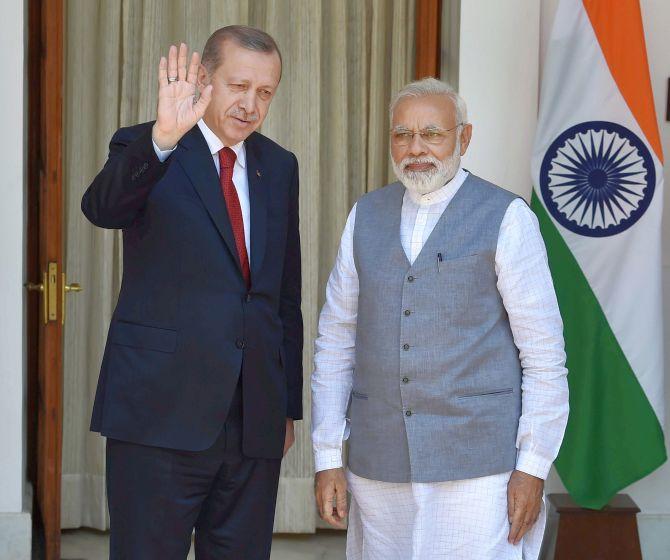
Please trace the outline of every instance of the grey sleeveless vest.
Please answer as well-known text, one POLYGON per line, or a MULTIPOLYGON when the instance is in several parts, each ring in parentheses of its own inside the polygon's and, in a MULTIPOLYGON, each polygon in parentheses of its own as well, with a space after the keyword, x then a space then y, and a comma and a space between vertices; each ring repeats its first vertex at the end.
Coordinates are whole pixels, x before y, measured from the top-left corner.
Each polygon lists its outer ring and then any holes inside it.
POLYGON ((350 410, 349 469, 360 477, 389 482, 432 482, 473 478, 513 470, 516 460, 515 442, 521 409, 521 366, 503 302, 496 286, 495 257, 500 224, 515 195, 470 174, 446 209, 412 266, 408 261, 400 241, 401 209, 405 188, 397 182, 363 196, 357 204, 354 234, 354 257, 359 280, 359 290, 354 381, 350 410))

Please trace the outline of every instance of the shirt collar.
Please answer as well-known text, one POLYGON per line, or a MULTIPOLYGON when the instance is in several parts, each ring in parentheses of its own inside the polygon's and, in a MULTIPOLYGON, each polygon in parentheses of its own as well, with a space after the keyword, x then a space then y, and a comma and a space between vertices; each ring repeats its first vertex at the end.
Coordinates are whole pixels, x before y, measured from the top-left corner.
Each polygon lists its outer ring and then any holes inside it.
MULTIPOLYGON (((225 145, 219 138, 206 124, 203 119, 200 119, 197 124, 201 131, 207 143, 212 155, 216 155, 225 145)), ((246 153, 244 143, 243 141, 229 147, 236 153, 236 163, 239 163, 242 168, 246 168, 246 153)))
POLYGON ((464 182, 468 176, 468 172, 463 169, 461 165, 452 179, 443 186, 435 191, 422 195, 413 191, 406 189, 409 197, 413 202, 421 206, 431 205, 449 200, 453 197, 464 182))

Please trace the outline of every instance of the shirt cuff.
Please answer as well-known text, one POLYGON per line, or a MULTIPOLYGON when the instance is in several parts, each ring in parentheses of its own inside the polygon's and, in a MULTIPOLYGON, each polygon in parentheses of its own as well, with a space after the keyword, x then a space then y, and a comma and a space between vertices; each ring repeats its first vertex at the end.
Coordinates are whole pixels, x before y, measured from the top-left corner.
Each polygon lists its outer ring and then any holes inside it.
POLYGON ((549 472, 553 462, 529 451, 523 451, 523 450, 518 453, 516 465, 516 470, 517 470, 544 480, 548 477, 549 472))
POLYGON ((343 467, 342 454, 341 448, 339 449, 329 449, 315 452, 315 472, 331 469, 343 467))
POLYGON ((157 145, 152 138, 152 142, 155 153, 161 163, 165 161, 171 154, 176 148, 176 146, 171 149, 165 150, 161 150, 157 145))

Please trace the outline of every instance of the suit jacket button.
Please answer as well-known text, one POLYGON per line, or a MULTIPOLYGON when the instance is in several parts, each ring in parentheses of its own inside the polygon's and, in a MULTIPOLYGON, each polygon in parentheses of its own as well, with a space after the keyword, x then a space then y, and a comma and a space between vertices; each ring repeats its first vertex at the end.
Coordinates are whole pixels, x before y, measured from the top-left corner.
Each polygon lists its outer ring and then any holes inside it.
POLYGON ((407 279, 408 281, 409 282, 413 282, 415 278, 413 277, 415 276, 410 275, 410 277, 409 275, 407 279))
POLYGON ((236 343, 236 347, 239 349, 244 349, 245 347, 245 342, 241 340, 237 340, 236 343))
POLYGON ((407 410, 405 413, 406 416, 408 417, 412 416, 412 412, 411 410, 407 410))
POLYGON ((250 303, 252 299, 252 297, 250 293, 246 294, 245 302, 250 303))
POLYGON ((405 317, 406 316, 409 316, 411 313, 412 312, 408 309, 407 308, 404 312, 405 317))
POLYGON ((403 348, 405 351, 409 350, 410 346, 409 344, 405 344, 404 343, 403 348))
POLYGON ((402 380, 403 383, 405 384, 409 383, 409 378, 407 377, 403 377, 402 380))

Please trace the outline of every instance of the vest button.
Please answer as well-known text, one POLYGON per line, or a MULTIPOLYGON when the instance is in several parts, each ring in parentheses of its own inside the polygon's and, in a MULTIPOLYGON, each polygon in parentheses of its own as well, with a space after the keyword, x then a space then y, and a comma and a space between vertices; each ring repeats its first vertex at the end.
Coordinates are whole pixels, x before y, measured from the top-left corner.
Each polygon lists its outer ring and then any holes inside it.
POLYGON ((403 383, 405 384, 409 383, 409 378, 407 377, 403 377, 402 380, 403 383))
POLYGON ((409 350, 410 346, 409 344, 405 344, 404 343, 403 348, 405 351, 409 350))
POLYGON ((245 347, 245 342, 242 340, 237 340, 236 343, 236 347, 239 349, 244 349, 245 347))
POLYGON ((406 416, 408 417, 412 416, 412 412, 411 410, 407 410, 405 413, 406 416))
POLYGON ((248 293, 247 295, 246 293, 245 301, 248 303, 250 303, 252 299, 252 297, 250 293, 248 293))
POLYGON ((404 311, 404 315, 407 316, 409 316, 411 313, 411 311, 407 309, 404 311))
POLYGON ((413 277, 415 276, 410 275, 410 277, 409 275, 407 279, 408 281, 409 282, 413 282, 415 278, 413 277))

